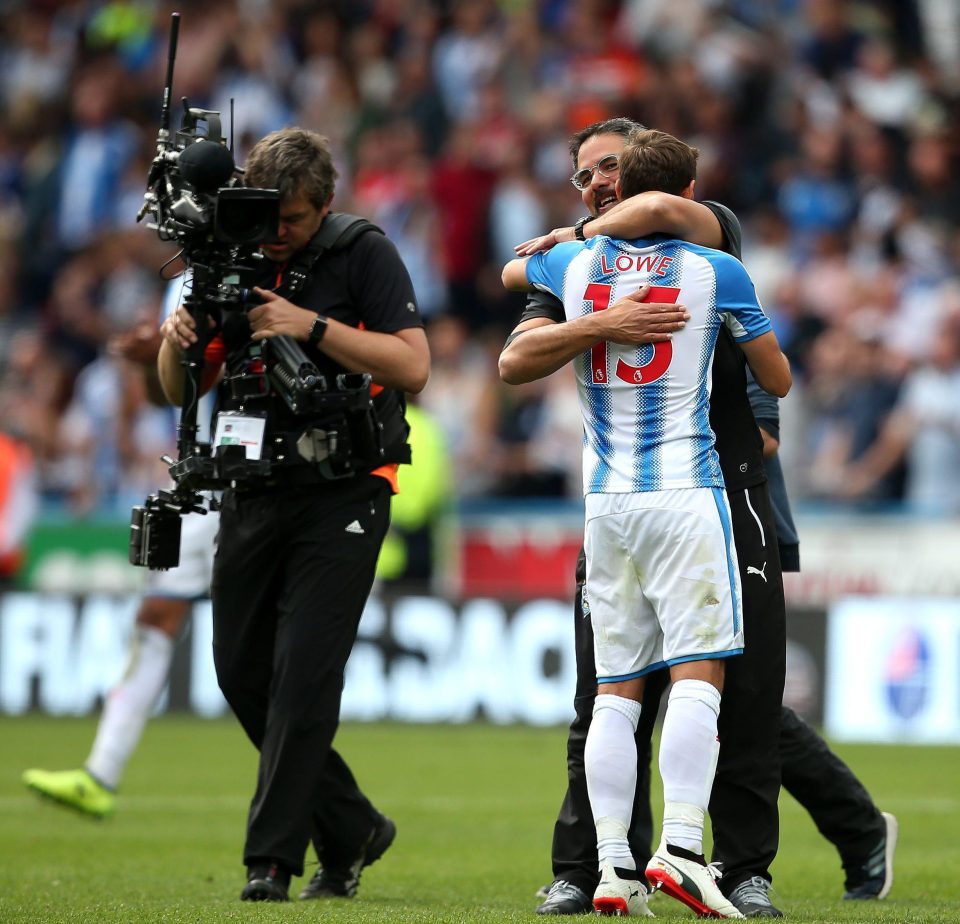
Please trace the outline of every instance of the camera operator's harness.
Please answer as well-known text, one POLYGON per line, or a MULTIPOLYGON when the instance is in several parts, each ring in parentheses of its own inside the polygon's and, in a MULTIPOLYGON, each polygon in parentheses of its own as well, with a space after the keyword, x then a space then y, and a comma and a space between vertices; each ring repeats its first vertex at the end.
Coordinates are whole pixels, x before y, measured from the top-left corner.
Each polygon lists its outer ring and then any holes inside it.
MULTIPOLYGON (((373 385, 370 374, 342 373, 328 380, 317 369, 294 340, 283 336, 246 344, 241 354, 231 354, 223 387, 230 398, 244 406, 248 401, 275 395, 281 397, 295 418, 306 420, 306 427, 298 432, 273 435, 270 450, 271 474, 243 485, 252 488, 275 483, 308 483, 349 477, 389 463, 410 463, 411 456, 403 414, 403 395, 373 385)), ((282 274, 282 283, 274 290, 293 301, 304 290, 317 263, 327 255, 348 249, 363 233, 384 231, 364 218, 341 213, 328 213, 316 235, 292 260, 282 274)))

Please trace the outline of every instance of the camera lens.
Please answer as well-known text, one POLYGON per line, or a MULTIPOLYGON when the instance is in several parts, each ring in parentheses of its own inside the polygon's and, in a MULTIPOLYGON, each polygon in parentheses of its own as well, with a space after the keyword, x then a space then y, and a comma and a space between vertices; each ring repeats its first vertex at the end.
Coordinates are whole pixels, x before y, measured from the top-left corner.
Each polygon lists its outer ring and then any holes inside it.
POLYGON ((220 190, 217 199, 214 232, 218 240, 236 244, 259 244, 275 242, 278 237, 279 215, 279 198, 276 190, 230 188, 220 190))

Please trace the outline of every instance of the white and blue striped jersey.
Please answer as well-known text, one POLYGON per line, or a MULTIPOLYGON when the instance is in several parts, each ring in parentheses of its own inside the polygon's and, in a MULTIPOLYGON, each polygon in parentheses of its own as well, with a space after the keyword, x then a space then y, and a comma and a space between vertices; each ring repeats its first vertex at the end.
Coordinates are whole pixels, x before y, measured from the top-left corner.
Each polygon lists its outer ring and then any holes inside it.
POLYGON ((668 342, 633 347, 604 342, 574 360, 584 427, 583 480, 585 493, 616 493, 724 486, 709 419, 712 357, 720 325, 726 322, 738 343, 755 339, 771 329, 746 270, 736 258, 719 251, 663 237, 621 242, 600 235, 585 242, 562 243, 529 259, 526 270, 529 283, 562 299, 567 320, 604 309, 648 282, 653 288, 648 301, 683 303, 692 317, 668 342))

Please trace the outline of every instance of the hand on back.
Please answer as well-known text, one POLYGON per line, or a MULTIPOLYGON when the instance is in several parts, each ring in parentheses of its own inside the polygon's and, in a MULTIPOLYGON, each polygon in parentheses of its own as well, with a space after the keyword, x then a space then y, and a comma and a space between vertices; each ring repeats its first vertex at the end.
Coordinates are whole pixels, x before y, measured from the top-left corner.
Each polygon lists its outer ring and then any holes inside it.
POLYGON ((635 292, 619 299, 601 314, 602 322, 606 332, 605 340, 623 345, 636 345, 670 340, 676 332, 682 330, 690 315, 683 305, 645 301, 650 291, 650 286, 644 285, 635 292))

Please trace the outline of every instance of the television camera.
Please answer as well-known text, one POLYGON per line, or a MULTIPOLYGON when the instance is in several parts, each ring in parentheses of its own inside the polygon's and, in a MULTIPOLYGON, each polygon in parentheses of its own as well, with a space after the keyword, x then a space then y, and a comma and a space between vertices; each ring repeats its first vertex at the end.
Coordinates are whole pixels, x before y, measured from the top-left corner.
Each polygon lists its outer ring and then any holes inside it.
MULTIPOLYGON (((179 27, 179 13, 173 13, 156 155, 150 168, 144 202, 136 219, 156 231, 160 239, 181 245, 180 257, 191 270, 191 284, 182 302, 196 320, 197 342, 183 353, 184 393, 177 435, 178 459, 162 456, 176 487, 158 491, 132 510, 129 555, 132 564, 157 569, 175 567, 179 562, 181 516, 190 512, 207 513, 202 492, 270 480, 276 460, 269 458, 248 459, 245 446, 197 442, 197 419, 205 350, 210 338, 210 317, 220 324, 225 312, 244 311, 253 305, 250 290, 261 271, 260 245, 276 241, 279 218, 279 191, 245 187, 222 133, 220 112, 192 108, 184 97, 181 129, 170 134, 170 101, 179 27)), ((252 399, 277 393, 295 415, 314 416, 333 413, 348 425, 333 429, 307 428, 296 450, 330 479, 352 475, 350 456, 353 445, 377 440, 378 426, 370 395, 370 375, 345 373, 328 382, 293 338, 280 336, 252 345, 246 371, 227 379, 233 398, 252 399)), ((358 446, 368 456, 377 453, 377 445, 358 446)))

